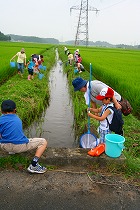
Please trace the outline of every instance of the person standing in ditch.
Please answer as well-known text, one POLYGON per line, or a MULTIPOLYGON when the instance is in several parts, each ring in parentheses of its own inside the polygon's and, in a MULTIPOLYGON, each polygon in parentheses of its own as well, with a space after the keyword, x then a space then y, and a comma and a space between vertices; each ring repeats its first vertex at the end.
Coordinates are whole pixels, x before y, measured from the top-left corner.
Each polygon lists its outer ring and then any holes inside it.
POLYGON ((22 78, 23 74, 24 66, 26 66, 26 57, 25 50, 23 47, 20 52, 19 52, 15 55, 12 57, 10 61, 11 61, 17 56, 18 57, 17 62, 18 74, 20 74, 22 78))
POLYGON ((47 145, 47 143, 46 139, 42 138, 29 138, 29 139, 24 135, 22 126, 22 122, 20 118, 16 115, 16 105, 14 101, 10 100, 6 100, 2 102, 1 107, 2 114, 0 117, 0 148, 6 152, 9 152, 9 154, 19 153, 28 151, 32 150, 36 150, 35 155, 32 160, 31 163, 27 169, 28 171, 32 173, 36 173, 40 174, 46 172, 46 168, 38 164, 39 159, 43 153, 46 149, 47 145))

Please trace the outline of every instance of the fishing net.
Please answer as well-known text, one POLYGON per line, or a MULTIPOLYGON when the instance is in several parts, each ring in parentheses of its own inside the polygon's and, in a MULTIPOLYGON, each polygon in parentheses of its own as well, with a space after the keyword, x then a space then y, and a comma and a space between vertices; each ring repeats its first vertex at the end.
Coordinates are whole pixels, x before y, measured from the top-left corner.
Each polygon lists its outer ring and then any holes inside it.
POLYGON ((88 133, 83 134, 80 138, 80 147, 85 148, 95 148, 99 143, 99 139, 97 139, 97 138, 94 134, 88 133))
MULTIPOLYGON (((88 132, 84 134, 80 137, 80 146, 83 148, 93 148, 97 146, 99 142, 98 141, 97 137, 93 134, 91 134, 90 129, 90 118, 88 115, 88 132)), ((90 100, 91 100, 90 96, 91 86, 90 82, 91 82, 92 69, 91 62, 90 65, 90 76, 88 88, 89 88, 88 97, 89 101, 88 99, 88 108, 90 108, 90 100)))

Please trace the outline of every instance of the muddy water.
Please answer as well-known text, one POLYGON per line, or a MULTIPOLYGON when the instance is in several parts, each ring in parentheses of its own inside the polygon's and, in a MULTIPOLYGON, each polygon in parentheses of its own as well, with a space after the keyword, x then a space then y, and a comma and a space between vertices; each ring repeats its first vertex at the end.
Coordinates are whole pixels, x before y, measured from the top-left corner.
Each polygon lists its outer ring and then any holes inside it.
POLYGON ((29 137, 43 137, 47 139, 48 141, 48 146, 51 147, 65 147, 69 148, 76 147, 73 125, 74 121, 74 118, 72 106, 72 101, 71 101, 68 89, 68 84, 66 74, 63 73, 63 65, 60 65, 61 61, 59 59, 57 51, 56 52, 56 62, 53 68, 51 69, 50 74, 49 80, 50 96, 50 101, 49 105, 46 110, 42 115, 42 117, 37 121, 39 122, 34 122, 28 129, 24 130, 25 134, 29 137))

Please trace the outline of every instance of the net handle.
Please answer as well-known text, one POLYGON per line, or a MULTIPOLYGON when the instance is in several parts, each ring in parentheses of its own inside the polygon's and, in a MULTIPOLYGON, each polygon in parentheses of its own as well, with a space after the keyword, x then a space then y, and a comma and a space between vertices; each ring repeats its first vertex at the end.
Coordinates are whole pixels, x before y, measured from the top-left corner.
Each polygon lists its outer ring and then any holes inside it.
MULTIPOLYGON (((89 101, 88 108, 90 108, 91 94, 90 95, 91 87, 91 80, 92 70, 92 66, 90 62, 90 71, 89 84, 89 88, 88 86, 89 90, 89 101)), ((90 133, 90 116, 88 116, 88 133, 90 133)))

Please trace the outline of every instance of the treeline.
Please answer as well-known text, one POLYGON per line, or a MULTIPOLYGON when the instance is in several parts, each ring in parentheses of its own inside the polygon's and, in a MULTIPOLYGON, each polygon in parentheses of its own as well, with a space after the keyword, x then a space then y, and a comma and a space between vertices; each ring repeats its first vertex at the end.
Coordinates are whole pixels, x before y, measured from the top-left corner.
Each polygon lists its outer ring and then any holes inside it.
POLYGON ((9 34, 10 38, 11 36, 11 41, 26 42, 33 42, 40 43, 55 44, 59 44, 59 40, 52 38, 41 38, 33 36, 25 36, 19 35, 9 34))
POLYGON ((11 39, 11 37, 3 34, 4 33, 0 32, 0 41, 10 41, 11 39))
MULTIPOLYGON (((105 41, 98 41, 94 42, 92 41, 88 41, 88 45, 90 46, 97 47, 114 48, 130 49, 140 49, 140 45, 133 45, 135 46, 131 45, 120 44, 114 45, 109 43, 105 41)), ((73 40, 69 40, 71 41, 67 41, 63 43, 60 44, 71 45, 75 45, 75 41, 73 40)), ((84 46, 86 46, 86 41, 79 41, 79 45, 84 46)))

